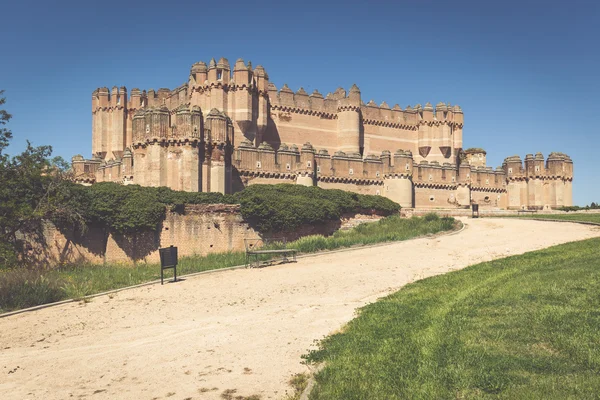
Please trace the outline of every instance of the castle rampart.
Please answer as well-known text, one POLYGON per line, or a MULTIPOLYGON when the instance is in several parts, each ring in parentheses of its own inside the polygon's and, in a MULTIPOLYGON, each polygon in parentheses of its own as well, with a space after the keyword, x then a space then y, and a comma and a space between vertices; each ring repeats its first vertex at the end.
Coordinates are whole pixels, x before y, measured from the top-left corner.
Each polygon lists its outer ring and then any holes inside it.
POLYGON ((255 67, 239 58, 232 67, 225 58, 192 64, 187 82, 174 89, 132 89, 128 96, 126 87, 98 88, 92 94, 92 158, 73 157, 73 167, 78 181, 85 184, 103 181, 170 187, 176 190, 234 192, 250 184, 283 182, 342 189, 389 197, 405 207, 467 207, 474 202, 488 208, 555 208, 572 204, 572 160, 562 153, 551 153, 547 160, 540 154, 526 156, 524 162, 517 156, 507 158, 497 170, 486 166, 486 152, 482 149, 462 149, 464 114, 459 106, 441 102, 402 108, 397 104, 391 107, 385 101, 378 105, 372 99, 365 104, 359 87, 353 84, 348 90, 341 88, 324 96, 316 89, 309 95, 302 87, 294 92, 285 84, 279 91, 261 65, 255 67))

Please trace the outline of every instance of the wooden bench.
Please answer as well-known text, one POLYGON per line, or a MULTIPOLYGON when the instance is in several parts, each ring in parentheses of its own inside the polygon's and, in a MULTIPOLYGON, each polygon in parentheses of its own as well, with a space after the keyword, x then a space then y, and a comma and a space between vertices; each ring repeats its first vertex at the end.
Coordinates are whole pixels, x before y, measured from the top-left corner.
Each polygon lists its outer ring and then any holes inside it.
POLYGON ((521 214, 533 214, 537 212, 536 210, 521 209, 519 210, 518 211, 518 215, 521 214))
POLYGON ((253 267, 251 266, 260 267, 260 257, 263 255, 282 255, 282 262, 290 262, 289 257, 291 257, 293 262, 296 262, 296 255, 298 251, 295 249, 288 249, 286 239, 284 238, 253 238, 244 240, 246 255, 246 267, 253 267), (252 258, 254 258, 254 263, 250 263, 252 258), (276 248, 281 246, 284 248, 276 248))

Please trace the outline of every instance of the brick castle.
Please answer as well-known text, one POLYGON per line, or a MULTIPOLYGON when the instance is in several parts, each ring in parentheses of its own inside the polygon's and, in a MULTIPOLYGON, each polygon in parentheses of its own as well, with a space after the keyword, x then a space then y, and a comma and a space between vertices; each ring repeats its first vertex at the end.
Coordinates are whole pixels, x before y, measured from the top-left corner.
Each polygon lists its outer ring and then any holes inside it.
POLYGON ((355 84, 347 91, 341 88, 324 96, 316 90, 310 95, 301 88, 295 94, 286 84, 279 90, 271 83, 265 69, 239 59, 232 68, 226 58, 208 63, 198 62, 192 66, 188 82, 174 89, 145 90, 133 89, 128 93, 126 87, 100 88, 92 93, 92 159, 74 156, 72 162, 76 180, 83 184, 107 181, 148 186, 166 186, 176 190, 233 193, 253 184, 288 183, 339 189, 360 193, 386 196, 405 207, 428 208, 467 207, 474 202, 485 208, 506 209, 543 209, 572 205, 573 161, 564 153, 551 153, 546 161, 541 153, 527 155, 523 162, 519 156, 508 157, 497 169, 486 166, 486 152, 482 149, 462 149, 463 110, 458 106, 442 103, 402 107, 363 102, 359 88, 355 84))

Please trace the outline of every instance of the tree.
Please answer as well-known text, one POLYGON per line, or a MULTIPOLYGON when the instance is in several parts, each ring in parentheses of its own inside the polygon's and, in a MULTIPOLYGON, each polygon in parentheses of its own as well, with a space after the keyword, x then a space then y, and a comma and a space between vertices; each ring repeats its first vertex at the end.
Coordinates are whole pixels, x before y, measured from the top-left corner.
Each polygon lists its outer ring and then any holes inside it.
MULTIPOLYGON (((69 183, 66 177, 68 166, 61 157, 50 158, 52 151, 51 146, 34 146, 28 141, 25 151, 13 157, 8 156, 5 152, 13 133, 5 126, 10 120, 12 116, 4 109, 0 109, 0 169, 0 266, 14 266, 25 254, 25 245, 28 240, 41 240, 43 223, 44 219, 68 221, 72 223, 82 220, 70 207, 64 207, 64 199, 69 196, 65 191, 69 183)), ((5 104, 7 98, 1 97, 0 106, 5 104)), ((0 96, 5 92, 0 89, 0 96)))
MULTIPOLYGON (((5 110, 0 108, 0 160, 2 160, 7 156, 3 154, 6 147, 7 147, 9 142, 12 137, 12 132, 8 128, 4 127, 10 120, 12 116, 5 110)), ((6 101, 6 98, 1 96, 4 94, 4 90, 0 90, 0 107, 4 105, 6 101)))

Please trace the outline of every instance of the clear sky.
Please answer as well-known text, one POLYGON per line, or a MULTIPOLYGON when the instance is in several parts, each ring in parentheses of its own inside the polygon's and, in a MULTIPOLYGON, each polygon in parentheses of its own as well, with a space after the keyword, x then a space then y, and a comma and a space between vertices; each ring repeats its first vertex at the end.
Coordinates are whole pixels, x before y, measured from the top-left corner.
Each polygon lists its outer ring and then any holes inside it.
POLYGON ((447 102, 460 105, 465 112, 464 147, 484 147, 488 153, 488 164, 496 168, 508 155, 560 151, 569 154, 575 162, 574 201, 578 206, 600 201, 600 156, 600 134, 596 118, 600 105, 600 1, 562 1, 409 1, 333 2, 203 1, 40 1, 4 1, 0 7, 0 89, 6 89, 7 110, 15 116, 9 125, 15 137, 10 152, 22 151, 26 138, 36 145, 52 144, 55 154, 69 160, 74 153, 91 157, 91 92, 98 87, 114 85, 145 89, 173 88, 187 81, 191 64, 224 56, 233 64, 238 57, 263 66, 278 89, 286 82, 294 91, 303 86, 309 93, 316 89, 325 94, 341 86, 347 89, 355 82, 361 89, 363 100, 402 105, 447 102))

